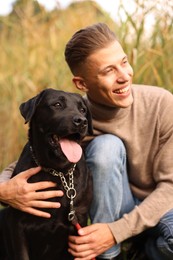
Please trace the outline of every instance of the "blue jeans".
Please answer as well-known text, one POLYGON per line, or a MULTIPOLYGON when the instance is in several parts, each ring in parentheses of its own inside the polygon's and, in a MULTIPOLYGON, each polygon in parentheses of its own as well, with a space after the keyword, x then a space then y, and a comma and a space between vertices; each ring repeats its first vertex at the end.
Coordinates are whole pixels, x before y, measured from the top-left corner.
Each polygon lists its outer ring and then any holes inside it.
MULTIPOLYGON (((128 181, 126 163, 126 151, 123 142, 116 136, 109 134, 98 136, 91 141, 85 150, 85 154, 88 166, 92 172, 93 178, 93 187, 94 191, 93 200, 90 213, 92 223, 108 223, 113 222, 122 217, 123 214, 131 211, 135 205, 140 203, 138 199, 134 197, 130 189, 128 181)), ((173 259, 173 210, 162 217, 162 218, 157 226, 149 230, 153 236, 150 235, 146 243, 145 248, 146 253, 150 259, 157 260, 162 260, 173 259)), ((117 256, 120 252, 120 244, 117 244, 98 257, 105 259, 108 259, 117 256)))

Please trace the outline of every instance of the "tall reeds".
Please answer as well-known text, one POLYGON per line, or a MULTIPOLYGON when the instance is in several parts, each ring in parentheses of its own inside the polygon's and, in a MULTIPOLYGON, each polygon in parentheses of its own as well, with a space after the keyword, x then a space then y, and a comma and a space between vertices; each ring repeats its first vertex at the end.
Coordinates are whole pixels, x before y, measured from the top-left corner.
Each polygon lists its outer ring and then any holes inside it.
POLYGON ((137 7, 133 14, 129 14, 124 5, 119 6, 124 13, 126 18, 122 20, 120 17, 116 23, 93 1, 82 1, 77 4, 73 4, 65 10, 58 9, 50 13, 48 13, 34 1, 27 1, 22 0, 20 5, 16 5, 11 15, 0 18, 0 61, 1 65, 0 74, 0 158, 0 168, 1 170, 12 161, 17 159, 23 146, 27 139, 27 127, 20 115, 18 107, 22 102, 35 95, 40 91, 45 88, 51 87, 68 91, 77 91, 74 87, 71 81, 71 74, 64 60, 64 48, 66 43, 73 33, 80 28, 99 21, 107 23, 116 33, 119 37, 135 71, 134 82, 143 84, 158 85, 173 91, 173 87, 172 83, 173 79, 173 66, 172 62, 173 50, 172 13, 163 14, 155 13, 155 19, 153 27, 151 31, 146 33, 145 26, 145 20, 146 16, 155 10, 156 6, 147 7, 140 5, 142 1, 136 0, 137 7))

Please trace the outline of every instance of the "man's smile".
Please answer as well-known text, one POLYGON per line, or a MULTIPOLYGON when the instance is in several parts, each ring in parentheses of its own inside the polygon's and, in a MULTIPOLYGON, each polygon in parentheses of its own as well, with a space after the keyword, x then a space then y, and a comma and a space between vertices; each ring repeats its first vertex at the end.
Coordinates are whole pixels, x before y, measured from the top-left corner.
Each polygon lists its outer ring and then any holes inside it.
POLYGON ((130 86, 126 86, 126 87, 114 90, 113 92, 116 94, 124 94, 128 92, 129 92, 130 88, 130 86))

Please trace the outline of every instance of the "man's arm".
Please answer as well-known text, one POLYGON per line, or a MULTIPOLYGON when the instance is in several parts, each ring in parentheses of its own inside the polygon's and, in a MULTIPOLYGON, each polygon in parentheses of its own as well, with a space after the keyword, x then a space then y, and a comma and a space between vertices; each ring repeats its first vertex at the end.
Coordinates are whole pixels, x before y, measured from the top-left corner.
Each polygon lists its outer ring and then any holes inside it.
POLYGON ((3 170, 0 175, 0 183, 1 183, 10 179, 11 177, 17 162, 18 161, 16 161, 12 163, 3 170))

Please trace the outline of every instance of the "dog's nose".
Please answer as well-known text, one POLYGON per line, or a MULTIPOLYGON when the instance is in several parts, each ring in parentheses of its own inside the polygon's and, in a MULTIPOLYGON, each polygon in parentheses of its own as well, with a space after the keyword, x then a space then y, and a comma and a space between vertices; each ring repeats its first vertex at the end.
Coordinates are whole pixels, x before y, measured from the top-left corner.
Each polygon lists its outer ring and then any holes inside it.
POLYGON ((73 119, 73 124, 74 122, 75 126, 86 127, 88 123, 87 119, 83 117, 78 116, 74 116, 73 119))

